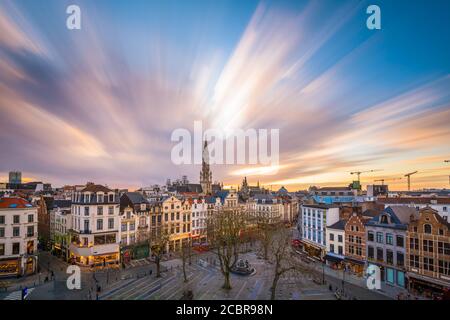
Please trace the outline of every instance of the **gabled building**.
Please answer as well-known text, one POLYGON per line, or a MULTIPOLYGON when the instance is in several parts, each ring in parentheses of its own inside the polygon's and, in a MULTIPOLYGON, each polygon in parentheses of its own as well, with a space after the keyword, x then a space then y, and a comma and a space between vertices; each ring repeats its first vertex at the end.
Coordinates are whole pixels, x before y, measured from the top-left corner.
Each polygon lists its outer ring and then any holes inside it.
POLYGON ((366 223, 381 212, 371 209, 370 209, 360 213, 356 211, 349 217, 345 227, 345 257, 344 262, 346 269, 351 271, 357 275, 362 276, 364 271, 367 257, 366 246, 366 223))
POLYGON ((450 224, 439 215, 437 211, 429 207, 426 207, 419 210, 419 218, 410 221, 407 232, 407 240, 406 244, 407 248, 406 260, 407 270, 408 286, 410 291, 430 297, 434 295, 441 295, 449 292, 450 288, 450 224))
POLYGON ((417 211, 413 208, 405 207, 388 207, 379 214, 367 222, 366 227, 367 234, 366 245, 367 258, 368 266, 374 265, 380 268, 381 276, 381 281, 389 285, 405 288, 406 263, 406 233, 410 220, 418 217, 417 211))

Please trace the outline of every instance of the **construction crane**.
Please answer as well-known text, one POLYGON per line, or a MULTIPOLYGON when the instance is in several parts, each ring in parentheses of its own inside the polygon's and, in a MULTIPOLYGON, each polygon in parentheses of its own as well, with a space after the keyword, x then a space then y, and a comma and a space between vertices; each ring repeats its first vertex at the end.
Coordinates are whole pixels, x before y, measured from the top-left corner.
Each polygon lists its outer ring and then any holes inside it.
POLYGON ((376 169, 376 170, 360 171, 350 172, 350 174, 357 174, 357 180, 360 184, 360 174, 365 173, 372 172, 381 171, 383 170, 376 169))
POLYGON ((415 171, 404 175, 406 178, 407 176, 408 184, 408 191, 410 191, 410 176, 414 174, 418 173, 418 171, 415 171))
POLYGON ((380 179, 374 180, 374 182, 378 182, 381 181, 383 186, 385 181, 401 180, 402 179, 401 177, 399 178, 384 179, 380 179))

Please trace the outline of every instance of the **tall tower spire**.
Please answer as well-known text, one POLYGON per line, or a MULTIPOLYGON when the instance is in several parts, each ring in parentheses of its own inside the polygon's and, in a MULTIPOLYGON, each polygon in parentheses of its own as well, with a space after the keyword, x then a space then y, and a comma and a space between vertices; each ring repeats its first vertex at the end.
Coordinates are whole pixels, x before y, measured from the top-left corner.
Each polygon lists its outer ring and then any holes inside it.
POLYGON ((202 162, 202 168, 200 174, 200 183, 202 187, 203 194, 212 194, 212 173, 210 169, 209 160, 209 154, 207 141, 205 140, 203 149, 202 162))

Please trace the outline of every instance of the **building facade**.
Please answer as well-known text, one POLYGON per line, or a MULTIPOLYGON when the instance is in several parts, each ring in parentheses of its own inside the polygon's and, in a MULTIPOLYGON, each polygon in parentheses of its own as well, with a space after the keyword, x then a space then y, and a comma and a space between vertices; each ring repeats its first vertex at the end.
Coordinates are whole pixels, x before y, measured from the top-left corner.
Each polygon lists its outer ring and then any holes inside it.
POLYGON ((439 215, 437 211, 429 207, 426 207, 419 210, 419 217, 411 221, 408 227, 407 234, 407 251, 406 258, 408 285, 410 291, 428 296, 438 295, 449 292, 450 288, 450 224, 439 215))
POLYGON ((406 232, 410 219, 418 216, 415 208, 401 207, 394 208, 388 207, 381 213, 367 222, 366 227, 367 233, 366 246, 368 266, 374 265, 380 268, 381 276, 381 281, 389 285, 405 288, 406 284, 406 232))
POLYGON ((174 196, 170 196, 162 202, 163 226, 169 232, 169 242, 166 251, 177 251, 181 250, 183 242, 190 240, 191 234, 191 210, 189 201, 180 199, 174 196))
POLYGON ((74 192, 72 199, 72 228, 71 232, 72 238, 70 246, 70 257, 72 261, 80 265, 89 266, 103 266, 119 263, 119 241, 120 243, 119 231, 120 213, 118 193, 104 186, 89 183, 80 191, 74 192))
POLYGON ((339 207, 328 205, 315 204, 307 205, 305 204, 301 206, 301 211, 302 219, 300 220, 302 224, 300 228, 299 228, 301 236, 301 241, 303 245, 303 249, 311 256, 323 260, 326 254, 326 228, 331 225, 339 221, 339 207))
POLYGON ((342 263, 345 257, 345 226, 348 220, 339 220, 339 221, 331 225, 326 228, 326 254, 325 258, 327 265, 335 269, 341 269, 343 265, 342 263))
POLYGON ((21 198, 15 197, 4 197, 0 199, 0 277, 19 276, 29 275, 35 273, 37 269, 37 244, 38 240, 37 225, 37 208, 33 206, 27 201, 21 198))

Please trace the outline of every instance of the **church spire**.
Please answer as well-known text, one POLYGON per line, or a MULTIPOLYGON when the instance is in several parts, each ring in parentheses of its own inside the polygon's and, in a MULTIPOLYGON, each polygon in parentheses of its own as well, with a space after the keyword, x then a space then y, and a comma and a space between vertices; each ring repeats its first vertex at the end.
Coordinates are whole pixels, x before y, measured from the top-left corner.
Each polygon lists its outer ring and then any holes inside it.
POLYGON ((202 187, 203 194, 212 194, 212 173, 210 169, 209 161, 209 157, 208 144, 206 140, 205 139, 202 158, 202 168, 200 174, 200 183, 202 187))

